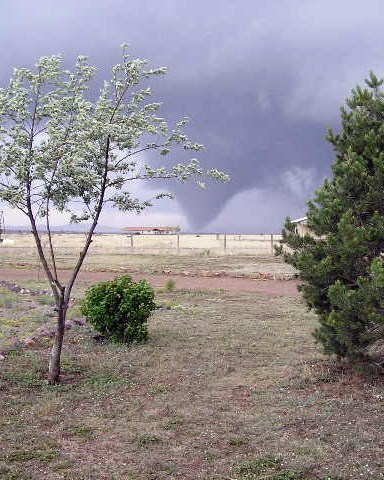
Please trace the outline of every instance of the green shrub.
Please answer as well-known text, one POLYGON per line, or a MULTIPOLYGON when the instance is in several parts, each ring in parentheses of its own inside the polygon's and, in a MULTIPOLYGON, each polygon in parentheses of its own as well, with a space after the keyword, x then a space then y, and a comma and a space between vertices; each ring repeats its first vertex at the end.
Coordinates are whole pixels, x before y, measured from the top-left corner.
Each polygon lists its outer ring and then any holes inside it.
POLYGON ((168 279, 165 285, 165 291, 168 292, 173 292, 176 286, 176 283, 174 279, 168 279))
POLYGON ((146 341, 148 336, 147 325, 147 321, 151 313, 157 307, 154 300, 155 294, 151 286, 144 280, 135 283, 128 274, 110 281, 97 283, 87 290, 81 305, 81 312, 86 317, 96 330, 111 340, 118 343, 129 343, 133 341, 146 341))

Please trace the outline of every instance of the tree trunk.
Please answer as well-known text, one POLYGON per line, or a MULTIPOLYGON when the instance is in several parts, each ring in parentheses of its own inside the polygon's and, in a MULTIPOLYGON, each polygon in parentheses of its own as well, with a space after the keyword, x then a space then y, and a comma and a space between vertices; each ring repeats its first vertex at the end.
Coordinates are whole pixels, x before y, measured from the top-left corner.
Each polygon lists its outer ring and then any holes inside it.
POLYGON ((60 363, 62 347, 65 329, 65 323, 67 308, 63 299, 60 299, 60 304, 58 308, 58 312, 56 332, 51 352, 49 364, 49 368, 48 383, 51 385, 58 384, 60 380, 60 363))

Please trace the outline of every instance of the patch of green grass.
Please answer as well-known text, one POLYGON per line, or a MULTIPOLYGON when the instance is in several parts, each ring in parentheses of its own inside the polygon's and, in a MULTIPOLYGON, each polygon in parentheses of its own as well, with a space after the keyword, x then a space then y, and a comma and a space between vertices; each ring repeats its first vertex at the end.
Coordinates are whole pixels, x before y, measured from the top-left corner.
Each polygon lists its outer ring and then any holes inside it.
POLYGON ((305 480, 304 474, 302 470, 287 468, 283 468, 281 459, 278 457, 267 455, 254 460, 237 465, 237 471, 241 476, 241 480, 305 480))
POLYGON ((117 385, 130 384, 130 377, 124 377, 112 371, 97 371, 95 372, 90 372, 84 380, 84 385, 91 388, 96 389, 108 389, 109 387, 113 387, 117 385))
POLYGON ((32 480, 32 476, 28 472, 22 471, 18 468, 15 465, 0 461, 0 478, 3 480, 32 480))
POLYGON ((303 480, 308 480, 308 476, 307 479, 306 479, 302 471, 297 469, 287 469, 276 473, 271 476, 271 480, 303 480))
POLYGON ((166 430, 174 430, 179 426, 183 425, 184 424, 184 420, 180 418, 170 418, 163 426, 163 428, 166 430))
POLYGON ((55 301, 53 297, 49 295, 37 295, 36 298, 38 304, 48 306, 53 306, 55 305, 55 301))
POLYGON ((23 387, 28 388, 42 388, 44 383, 42 376, 39 372, 27 371, 23 372, 19 372, 6 372, 2 375, 3 381, 23 387))
POLYGON ((86 369, 87 368, 82 365, 81 366, 79 362, 76 358, 65 356, 61 359, 61 371, 65 373, 66 374, 73 374, 71 375, 79 374, 83 373, 86 369))
POLYGON ((267 470, 265 469, 275 468, 279 466, 281 462, 279 458, 271 455, 267 455, 257 459, 239 464, 236 469, 237 473, 244 476, 255 475, 259 475, 267 470))
MULTIPOLYGON (((52 470, 57 471, 64 471, 70 469, 71 469, 75 466, 75 462, 72 460, 63 460, 65 461, 60 461, 51 466, 52 470)), ((66 478, 67 478, 67 476, 63 477, 66 478)))
POLYGON ((148 448, 148 447, 161 443, 161 440, 157 435, 153 434, 144 434, 140 436, 139 436, 137 440, 137 445, 140 447, 148 448))
POLYGON ((247 445, 249 442, 250 441, 246 438, 241 437, 237 436, 233 436, 235 437, 230 437, 228 440, 228 445, 233 446, 240 446, 247 445))
POLYGON ((155 395, 160 394, 167 393, 173 390, 173 386, 171 385, 158 385, 151 387, 148 392, 151 395, 155 395))
POLYGON ((33 321, 38 324, 46 324, 49 319, 49 315, 45 312, 44 312, 39 311, 35 313, 33 317, 33 321))
POLYGON ((10 309, 16 305, 18 300, 18 296, 16 293, 12 292, 9 291, 4 288, 0 287, 0 308, 6 309, 10 309))
POLYGON ((45 385, 44 376, 46 366, 43 360, 38 355, 33 352, 25 351, 21 349, 16 349, 13 351, 9 351, 7 355, 11 356, 18 357, 18 361, 11 364, 7 368, 3 368, 0 372, 0 383, 8 384, 23 388, 32 389, 40 389, 45 385))
POLYGON ((169 293, 174 291, 176 286, 176 282, 175 280, 170 278, 171 279, 168 279, 166 283, 164 288, 165 292, 169 293))
POLYGON ((69 433, 74 436, 86 440, 90 440, 94 438, 95 434, 95 432, 93 428, 85 426, 77 426, 77 427, 70 428, 69 433))
POLYGON ((19 318, 11 318, 1 317, 1 321, 0 319, 1 325, 3 327, 13 327, 11 328, 19 327, 21 322, 19 318))
POLYGON ((19 449, 15 451, 9 453, 4 456, 4 460, 8 462, 25 462, 36 461, 40 462, 49 463, 56 459, 59 455, 59 452, 57 448, 48 448, 43 450, 37 449, 19 449))

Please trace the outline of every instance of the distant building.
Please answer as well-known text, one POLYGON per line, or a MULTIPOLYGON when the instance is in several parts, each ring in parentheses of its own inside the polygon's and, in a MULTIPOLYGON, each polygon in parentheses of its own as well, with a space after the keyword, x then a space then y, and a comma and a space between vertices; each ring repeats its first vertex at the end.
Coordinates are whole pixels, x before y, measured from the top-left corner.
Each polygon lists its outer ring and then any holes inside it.
POLYGON ((303 217, 298 219, 292 220, 292 223, 296 225, 296 229, 297 233, 303 236, 306 234, 311 234, 311 230, 309 228, 307 224, 307 217, 303 217))
POLYGON ((127 233, 134 235, 135 234, 167 234, 176 233, 180 231, 180 227, 162 227, 156 226, 158 227, 123 227, 122 230, 127 233))

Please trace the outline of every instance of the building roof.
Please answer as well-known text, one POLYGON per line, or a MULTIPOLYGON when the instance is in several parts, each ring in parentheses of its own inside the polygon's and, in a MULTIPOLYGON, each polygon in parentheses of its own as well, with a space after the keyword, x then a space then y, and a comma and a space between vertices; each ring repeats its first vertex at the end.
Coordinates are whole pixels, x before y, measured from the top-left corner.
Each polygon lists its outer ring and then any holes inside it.
POLYGON ((177 230, 177 227, 166 227, 156 226, 152 227, 144 226, 142 227, 123 227, 122 230, 127 232, 134 231, 173 231, 177 230))
POLYGON ((307 216, 303 217, 301 217, 301 218, 290 221, 294 224, 299 223, 306 224, 307 222, 307 216))

